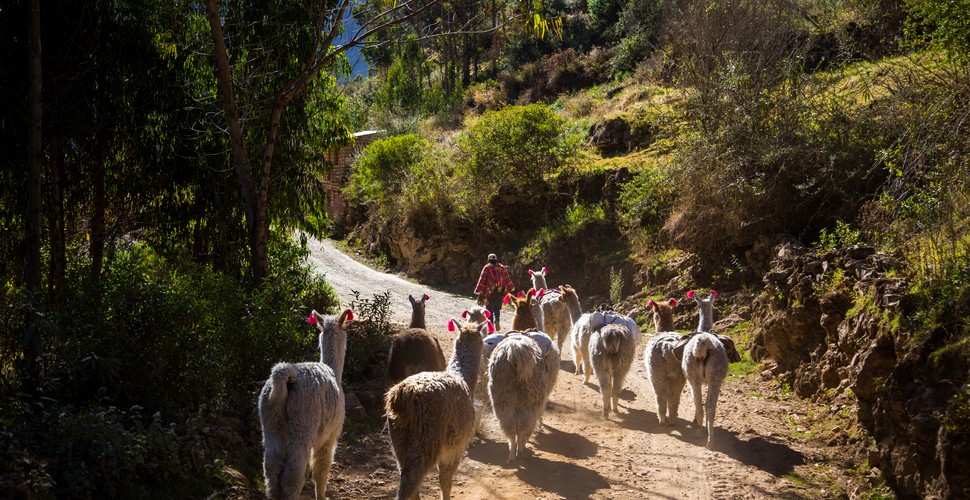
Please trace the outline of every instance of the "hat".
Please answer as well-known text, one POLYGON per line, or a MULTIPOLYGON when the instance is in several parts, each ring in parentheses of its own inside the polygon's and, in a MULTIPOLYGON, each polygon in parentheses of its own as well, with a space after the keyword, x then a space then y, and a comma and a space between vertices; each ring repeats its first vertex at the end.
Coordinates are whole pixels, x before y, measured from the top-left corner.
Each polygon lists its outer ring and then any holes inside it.
POLYGON ((488 255, 487 259, 489 262, 498 260, 496 254, 493 253, 488 255))

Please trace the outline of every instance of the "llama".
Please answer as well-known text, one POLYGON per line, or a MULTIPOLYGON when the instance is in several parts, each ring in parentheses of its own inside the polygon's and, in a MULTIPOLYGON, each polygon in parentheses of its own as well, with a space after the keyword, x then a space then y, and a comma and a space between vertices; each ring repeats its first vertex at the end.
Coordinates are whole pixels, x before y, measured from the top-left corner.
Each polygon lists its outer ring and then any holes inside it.
POLYGON ((693 290, 687 292, 687 297, 692 298, 697 302, 699 314, 699 323, 696 331, 713 333, 714 320, 713 309, 713 303, 718 294, 713 288, 707 298, 703 298, 693 290))
MULTIPOLYGON (((547 289, 547 284, 545 278, 547 271, 547 267, 543 267, 540 271, 536 272, 530 269, 529 268, 529 273, 532 283, 532 287, 537 293, 541 290, 547 289)), ((545 331, 544 320, 541 303, 539 299, 536 299, 532 304, 533 315, 536 320, 538 330, 545 331)))
POLYGON ((396 384, 410 375, 424 371, 442 371, 445 367, 445 359, 440 344, 437 339, 424 329, 425 321, 425 303, 430 297, 426 293, 419 301, 408 295, 412 306, 412 317, 410 327, 395 336, 389 349, 387 365, 387 374, 391 384, 396 384))
POLYGON ((422 481, 433 466, 437 465, 442 500, 449 500, 454 474, 475 431, 475 410, 473 398, 482 360, 484 325, 469 322, 458 328, 455 319, 448 322, 449 331, 459 330, 446 372, 424 372, 412 375, 389 389, 386 395, 385 409, 392 446, 400 473, 400 480, 396 499, 418 500, 422 481))
POLYGON ((574 322, 582 316, 582 312, 579 299, 575 289, 568 285, 563 285, 556 290, 548 291, 541 300, 545 330, 551 337, 557 340, 557 346, 561 353, 563 344, 571 329, 574 322))
POLYGON ((698 434, 704 424, 706 411, 706 426, 708 435, 706 447, 713 450, 713 433, 717 402, 721 387, 727 375, 729 362, 727 353, 724 346, 716 336, 705 332, 694 334, 686 346, 682 362, 682 368, 689 385, 695 408, 694 424, 698 426, 698 434), (707 394, 706 399, 702 404, 702 387, 707 384, 707 394))
POLYGON ((481 324, 490 319, 491 319, 491 312, 481 306, 474 306, 462 312, 461 317, 467 321, 472 322, 477 324, 481 324))
MULTIPOLYGON (((542 361, 548 377, 546 396, 543 406, 547 403, 553 391, 558 378, 561 356, 559 351, 554 341, 542 331, 530 331, 522 332, 528 336, 539 346, 542 357, 542 361)), ((537 428, 537 432, 541 432, 544 428, 543 419, 544 411, 540 414, 537 428)))
POLYGON ((475 396, 476 421, 475 430, 476 434, 481 430, 481 420, 484 414, 484 411, 491 403, 487 390, 488 378, 487 366, 491 356, 498 344, 506 338, 506 333, 495 333, 494 328, 490 328, 490 334, 483 338, 483 361, 480 368, 479 380, 476 385, 475 396))
POLYGON ((510 335, 495 348, 488 365, 488 390, 492 403, 493 411, 503 432, 508 439, 509 449, 508 463, 515 463, 519 455, 523 455, 528 438, 532 435, 543 412, 547 397, 549 380, 540 349, 536 342, 526 335, 510 335))
POLYGON ((588 383, 591 371, 590 356, 590 342, 592 333, 603 326, 612 324, 625 326, 630 332, 633 340, 635 350, 643 338, 636 321, 629 317, 618 313, 606 304, 598 307, 596 311, 582 315, 576 322, 570 332, 575 364, 575 374, 579 375, 581 371, 584 375, 584 383, 588 383))
POLYGON ((655 333, 668 332, 675 331, 673 317, 673 308, 677 306, 677 301, 673 297, 666 301, 657 301, 649 300, 646 305, 652 309, 655 328, 655 333))
POLYGON ((430 299, 429 294, 423 294, 420 300, 415 299, 412 295, 407 296, 412 307, 412 314, 409 328, 415 328, 426 329, 425 317, 426 305, 426 301, 430 299))
POLYGON ((591 335, 589 349, 593 370, 598 380, 603 401, 603 417, 608 418, 611 408, 614 413, 618 413, 618 398, 621 391, 635 355, 636 346, 632 333, 626 325, 616 324, 607 324, 596 330, 591 335))
MULTIPOLYGON (((675 423, 678 415, 681 394, 686 382, 685 375, 681 365, 681 359, 675 353, 675 349, 683 338, 680 334, 670 331, 656 333, 651 337, 646 346, 644 353, 644 360, 648 376, 653 387, 657 406, 657 415, 661 426, 671 425, 675 423)), ((655 322, 657 313, 655 310, 655 322)))
POLYGON ((260 393, 258 407, 263 437, 264 455, 263 467, 268 497, 276 499, 298 499, 306 480, 307 466, 311 468, 316 500, 324 500, 337 441, 341 432, 345 416, 345 395, 341 384, 347 344, 346 326, 354 319, 352 309, 346 309, 338 316, 323 316, 313 309, 307 321, 319 328, 320 362, 278 363, 274 366, 260 393))
MULTIPOLYGON (((535 293, 533 289, 526 294, 519 293, 517 297, 513 297, 511 294, 507 294, 504 299, 504 304, 507 305, 511 303, 515 309, 512 320, 511 331, 524 331, 528 329, 538 329, 538 325, 532 311, 531 305, 532 299, 535 293)), ((545 292, 541 289, 536 296, 541 299, 545 292)))

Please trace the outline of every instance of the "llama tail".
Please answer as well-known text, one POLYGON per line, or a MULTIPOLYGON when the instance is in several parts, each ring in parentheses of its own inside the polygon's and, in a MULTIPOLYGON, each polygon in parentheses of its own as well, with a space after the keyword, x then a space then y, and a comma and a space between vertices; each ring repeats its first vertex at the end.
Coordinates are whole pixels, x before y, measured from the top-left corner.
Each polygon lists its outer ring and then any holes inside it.
POLYGON ((288 389, 287 385, 295 381, 297 377, 297 372, 295 367, 289 363, 280 363, 273 367, 271 376, 272 382, 272 387, 269 396, 269 406, 274 412, 282 410, 283 406, 287 399, 288 393, 288 389))
POLYGON ((619 330, 611 328, 603 330, 602 335, 602 340, 606 353, 615 354, 620 352, 622 345, 623 338, 619 330))

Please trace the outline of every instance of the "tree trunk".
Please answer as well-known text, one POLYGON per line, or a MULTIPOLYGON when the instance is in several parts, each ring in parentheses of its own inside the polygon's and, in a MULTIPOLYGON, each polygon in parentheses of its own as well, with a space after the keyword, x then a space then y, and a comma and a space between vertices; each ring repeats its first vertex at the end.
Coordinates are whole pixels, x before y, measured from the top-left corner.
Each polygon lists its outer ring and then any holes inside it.
POLYGON ((56 309, 62 307, 64 302, 64 286, 66 266, 65 220, 64 209, 64 172, 63 139, 61 135, 55 134, 51 139, 49 198, 50 211, 48 224, 50 235, 50 261, 49 300, 51 307, 56 309))
MULTIPOLYGON (((41 96, 42 88, 40 0, 31 0, 29 6, 28 42, 29 74, 28 106, 29 110, 28 133, 29 152, 27 181, 26 248, 25 284, 32 305, 36 303, 41 290, 41 182, 42 146, 42 109, 41 96)), ((26 310, 24 340, 24 388, 32 393, 36 388, 40 378, 39 361, 41 353, 40 334, 34 313, 32 306, 26 310)))
POLYGON ((96 296, 100 296, 100 287, 103 268, 104 253, 106 234, 105 226, 106 210, 105 173, 106 157, 105 146, 101 143, 105 138, 99 137, 95 146, 96 150, 93 168, 92 184, 93 196, 90 223, 90 230, 89 251, 91 260, 90 275, 90 284, 95 291, 96 296))
MULTIPOLYGON (((219 94, 223 104, 229 133, 233 161, 240 185, 251 253, 251 269, 253 282, 259 287, 268 273, 268 254, 266 246, 266 206, 260 206, 262 192, 257 198, 249 157, 244 142, 241 122, 232 87, 229 63, 219 15, 217 0, 207 0, 206 4, 211 36, 214 44, 214 55, 219 94)), ((268 172, 266 182, 268 190, 268 172)))

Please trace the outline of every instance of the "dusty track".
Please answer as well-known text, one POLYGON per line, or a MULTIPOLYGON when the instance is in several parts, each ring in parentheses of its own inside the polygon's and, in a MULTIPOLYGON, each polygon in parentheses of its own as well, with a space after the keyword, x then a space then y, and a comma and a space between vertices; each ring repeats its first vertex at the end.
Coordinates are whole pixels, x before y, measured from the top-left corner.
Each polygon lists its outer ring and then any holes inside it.
MULTIPOLYGON (((515 467, 506 465, 507 447, 492 414, 483 418, 483 433, 475 439, 457 474, 452 497, 478 499, 565 498, 569 499, 596 498, 628 499, 641 498, 728 498, 829 497, 834 493, 825 489, 825 481, 795 484, 787 477, 809 477, 825 457, 790 438, 791 429, 785 418, 805 411, 800 402, 789 397, 763 397, 764 387, 755 382, 729 379, 722 391, 717 413, 714 452, 704 448, 705 438, 686 421, 694 410, 687 390, 682 394, 679 420, 674 427, 659 427, 652 389, 646 377, 643 356, 643 340, 621 397, 620 413, 603 420, 598 387, 573 375, 572 352, 564 352, 559 380, 546 411, 546 431, 530 440, 527 456, 515 467)), ((427 305, 427 324, 449 355, 453 344, 444 327, 448 317, 456 317, 473 303, 472 298, 434 290, 399 277, 372 270, 340 252, 328 242, 310 241, 312 263, 324 273, 345 305, 352 297, 352 290, 358 290, 365 297, 391 289, 392 322, 405 324, 411 315, 407 295, 428 292, 432 298, 427 305)), ((330 498, 393 498, 397 481, 396 467, 386 435, 375 434, 352 440, 344 439, 337 448, 330 498)), ((438 498, 437 476, 433 472, 426 480, 421 498, 438 498)))

